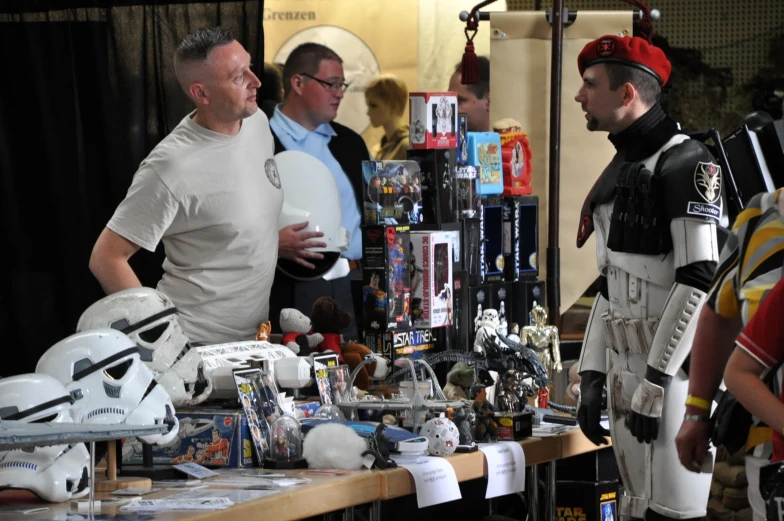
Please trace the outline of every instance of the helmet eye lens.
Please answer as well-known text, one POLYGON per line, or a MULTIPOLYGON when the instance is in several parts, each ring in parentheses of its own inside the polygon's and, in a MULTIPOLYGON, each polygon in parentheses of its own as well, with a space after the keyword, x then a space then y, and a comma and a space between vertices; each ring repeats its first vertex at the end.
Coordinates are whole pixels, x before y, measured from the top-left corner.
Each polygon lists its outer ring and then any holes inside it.
POLYGON ((118 364, 110 367, 104 370, 104 374, 110 378, 116 380, 121 379, 126 373, 132 364, 132 360, 126 360, 118 364))
POLYGON ((148 330, 138 333, 139 338, 145 342, 150 343, 155 343, 165 332, 168 328, 169 324, 168 322, 164 322, 148 330))

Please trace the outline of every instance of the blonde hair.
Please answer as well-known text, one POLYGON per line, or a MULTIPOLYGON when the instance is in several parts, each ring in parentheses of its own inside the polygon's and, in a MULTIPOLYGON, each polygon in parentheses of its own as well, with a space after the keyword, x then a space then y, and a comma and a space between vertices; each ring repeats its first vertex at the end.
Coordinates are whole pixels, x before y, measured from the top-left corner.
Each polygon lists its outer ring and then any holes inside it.
POLYGON ((368 84, 365 89, 365 94, 366 98, 372 96, 381 101, 388 103, 396 115, 402 115, 406 107, 408 100, 408 90, 404 82, 392 75, 385 74, 373 78, 368 84))

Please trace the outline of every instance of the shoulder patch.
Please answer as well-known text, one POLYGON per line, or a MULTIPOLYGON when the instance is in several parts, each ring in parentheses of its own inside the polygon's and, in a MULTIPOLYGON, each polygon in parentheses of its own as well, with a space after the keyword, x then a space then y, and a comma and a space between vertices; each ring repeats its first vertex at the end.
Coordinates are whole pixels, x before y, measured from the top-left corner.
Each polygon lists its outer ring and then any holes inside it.
POLYGON ((710 162, 698 162, 694 172, 694 184, 700 196, 709 204, 715 203, 719 198, 721 194, 721 167, 717 164, 710 162))
POLYGON ((264 167, 267 177, 270 182, 275 188, 280 189, 281 185, 279 174, 277 170, 276 163, 274 158, 270 158, 266 160, 264 167))

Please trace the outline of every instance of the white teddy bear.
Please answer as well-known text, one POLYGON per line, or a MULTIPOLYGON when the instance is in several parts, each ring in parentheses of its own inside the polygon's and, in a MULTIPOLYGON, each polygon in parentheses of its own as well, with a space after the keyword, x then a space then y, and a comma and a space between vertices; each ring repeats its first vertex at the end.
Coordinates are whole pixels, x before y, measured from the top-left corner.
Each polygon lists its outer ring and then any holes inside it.
POLYGON ((320 344, 323 340, 323 336, 318 333, 308 334, 312 327, 310 318, 306 316, 295 308, 283 308, 280 314, 280 326, 283 333, 282 345, 286 346, 293 352, 301 356, 305 356, 309 355, 312 349, 320 344))

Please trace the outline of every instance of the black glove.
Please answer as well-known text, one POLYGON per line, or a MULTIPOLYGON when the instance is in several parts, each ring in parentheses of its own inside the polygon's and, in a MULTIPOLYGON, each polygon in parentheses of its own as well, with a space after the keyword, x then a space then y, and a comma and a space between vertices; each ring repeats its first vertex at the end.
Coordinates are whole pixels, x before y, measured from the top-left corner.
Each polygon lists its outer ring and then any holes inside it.
POLYGON ((606 374, 596 371, 587 370, 580 373, 581 378, 580 391, 580 404, 577 413, 578 422, 582 431, 587 438, 597 446, 607 444, 606 437, 610 436, 610 432, 600 425, 602 405, 602 393, 606 378, 606 374))
POLYGON ((647 365, 645 378, 634 393, 631 403, 631 410, 626 419, 626 426, 639 443, 650 443, 658 438, 665 392, 673 378, 647 365))

